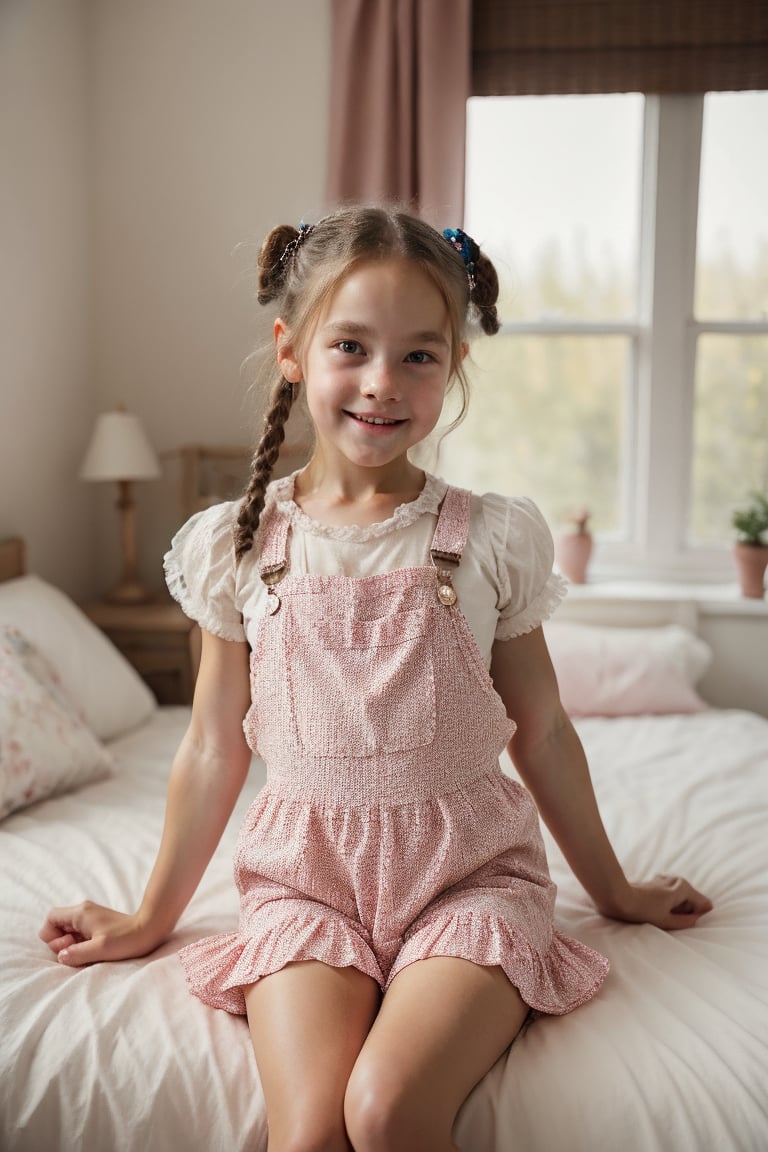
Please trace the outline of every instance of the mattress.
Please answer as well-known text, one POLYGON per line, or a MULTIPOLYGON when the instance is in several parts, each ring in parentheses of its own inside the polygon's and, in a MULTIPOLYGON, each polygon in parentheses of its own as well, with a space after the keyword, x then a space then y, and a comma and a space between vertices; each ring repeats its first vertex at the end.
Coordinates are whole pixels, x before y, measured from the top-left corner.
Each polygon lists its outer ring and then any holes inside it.
MULTIPOLYGON (((536 1018, 474 1090, 458 1117, 454 1139, 463 1152, 581 1152, 621 1148, 623 1152, 759 1152, 768 1142, 768 720, 746 712, 711 709, 697 714, 583 719, 576 724, 587 751, 605 825, 628 875, 643 880, 662 870, 682 874, 714 900, 715 909, 692 930, 674 933, 602 918, 570 873, 552 839, 546 837, 551 869, 558 888, 557 919, 561 929, 608 955, 613 968, 597 998, 567 1016, 536 1018)), ((159 843, 170 762, 189 718, 187 709, 155 710, 147 724, 111 743, 116 767, 109 778, 19 811, 0 823, 0 1145, 4 1152, 158 1152, 265 1151, 264 1104, 245 1020, 205 1006, 188 993, 176 950, 202 936, 233 929, 238 915, 231 860, 240 823, 264 776, 256 760, 217 852, 173 936, 150 957, 74 970, 59 965, 37 935, 48 908, 88 899, 127 911, 137 906, 159 843)))

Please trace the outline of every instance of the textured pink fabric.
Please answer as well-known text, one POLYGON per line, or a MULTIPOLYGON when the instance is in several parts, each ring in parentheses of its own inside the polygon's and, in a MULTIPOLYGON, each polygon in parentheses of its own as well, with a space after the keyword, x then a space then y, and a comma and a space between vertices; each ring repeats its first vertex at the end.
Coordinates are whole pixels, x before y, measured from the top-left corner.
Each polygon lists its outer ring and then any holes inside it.
MULTIPOLYGON (((437 597, 438 573, 431 564, 362 578, 283 574, 261 623, 251 660, 252 705, 243 724, 250 746, 266 760, 267 782, 246 816, 236 852, 235 875, 241 899, 239 932, 203 939, 180 952, 191 988, 206 1004, 244 1013, 243 987, 295 960, 316 959, 335 966, 355 966, 385 987, 404 966, 429 956, 448 955, 502 968, 530 1006, 545 1013, 565 1013, 594 995, 607 972, 607 961, 588 947, 555 931, 553 921, 555 890, 549 877, 536 809, 525 788, 502 774, 498 757, 514 731, 458 605, 444 605, 437 597)), ((464 547, 468 525, 468 493, 448 489, 432 544, 464 547)), ((272 570, 285 559, 285 520, 275 513, 265 527, 261 571, 272 570)))

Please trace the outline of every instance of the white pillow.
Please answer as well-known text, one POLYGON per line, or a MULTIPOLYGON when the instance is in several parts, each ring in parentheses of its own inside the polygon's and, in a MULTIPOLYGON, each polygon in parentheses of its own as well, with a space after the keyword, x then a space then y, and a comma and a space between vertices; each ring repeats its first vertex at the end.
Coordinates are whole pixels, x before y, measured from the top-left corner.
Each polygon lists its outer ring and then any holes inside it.
POLYGON ((111 764, 109 753, 88 728, 73 712, 52 667, 17 629, 0 627, 0 818, 48 796, 66 791, 107 775, 111 764))
POLYGON ((693 687, 711 663, 712 651, 705 642, 680 626, 622 628, 589 625, 551 620, 543 628, 557 676, 562 701, 567 713, 576 716, 605 716, 699 712, 708 707, 693 687))
POLYGON ((17 627, 50 662, 76 712, 100 740, 110 739, 145 722, 156 708, 155 697, 135 670, 112 643, 87 617, 66 594, 35 575, 28 575, 0 584, 0 625, 17 627))

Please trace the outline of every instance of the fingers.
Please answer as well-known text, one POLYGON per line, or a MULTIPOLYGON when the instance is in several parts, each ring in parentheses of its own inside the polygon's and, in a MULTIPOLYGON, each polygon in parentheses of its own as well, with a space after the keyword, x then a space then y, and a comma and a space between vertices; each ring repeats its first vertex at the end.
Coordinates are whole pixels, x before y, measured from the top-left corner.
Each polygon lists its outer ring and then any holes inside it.
POLYGON ((38 935, 56 955, 61 963, 76 966, 98 959, 99 946, 95 945, 91 939, 91 928, 89 922, 99 911, 98 907, 87 901, 75 906, 51 909, 38 935))
POLYGON ((142 956, 156 948, 164 937, 150 926, 142 925, 135 914, 127 914, 86 901, 73 907, 51 909, 38 935, 56 955, 59 962, 71 967, 107 961, 113 961, 142 956))
POLYGON ((631 885, 632 904, 625 918, 636 923, 647 923, 666 930, 678 930, 693 927, 701 917, 713 908, 712 901, 694 888, 684 878, 667 875, 658 875, 652 880, 631 885))
POLYGON ((105 951, 103 941, 92 939, 73 943, 58 953, 57 958, 60 963, 70 967, 78 967, 109 959, 109 955, 105 951))
POLYGON ((662 876, 658 878, 668 886, 670 893, 670 899, 674 902, 671 908, 671 912, 692 913, 701 914, 712 909, 713 905, 711 900, 692 886, 688 881, 681 877, 662 876))
POLYGON ((673 909, 659 926, 667 930, 674 931, 690 928, 695 926, 699 919, 701 914, 682 911, 677 911, 673 909))
POLYGON ((66 933, 56 939, 48 941, 49 946, 53 952, 59 955, 65 950, 79 941, 80 938, 70 933, 66 933))
POLYGON ((692 898, 686 898, 671 908, 671 913, 675 915, 693 915, 700 916, 712 910, 713 906, 712 901, 697 892, 692 898))
POLYGON ((669 915, 664 927, 675 930, 694 926, 701 916, 712 910, 713 904, 711 900, 692 886, 683 877, 661 876, 658 878, 669 893, 669 915))
POLYGON ((83 934, 78 927, 85 905, 50 909, 45 922, 38 934, 39 938, 49 945, 52 951, 58 953, 72 944, 83 939, 83 934))

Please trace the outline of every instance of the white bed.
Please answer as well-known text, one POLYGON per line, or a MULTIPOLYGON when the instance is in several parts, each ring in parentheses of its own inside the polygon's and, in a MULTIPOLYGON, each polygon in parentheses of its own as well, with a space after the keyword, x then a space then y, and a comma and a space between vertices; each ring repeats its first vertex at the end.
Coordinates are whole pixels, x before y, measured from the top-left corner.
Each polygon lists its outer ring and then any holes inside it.
MULTIPOLYGON (((662 869, 684 874, 714 899, 715 909, 693 930, 672 934, 599 917, 549 841, 550 864, 559 888, 558 917, 562 928, 607 954, 613 968, 597 999, 566 1017, 536 1019, 472 1093, 459 1118, 454 1139, 464 1152, 761 1152, 768 1142, 768 720, 746 712, 713 710, 577 719, 607 827, 627 871, 640 879, 662 869)), ((86 898, 127 910, 139 900, 159 840, 170 761, 188 718, 186 709, 154 709, 134 681, 124 680, 121 708, 134 707, 132 726, 105 741, 112 761, 108 775, 16 810, 0 822, 0 1144, 4 1152, 264 1152, 267 1143, 263 1103, 245 1019, 207 1008, 188 994, 176 951, 182 943, 232 927, 238 915, 230 861, 238 825, 263 776, 257 761, 205 879, 171 939, 152 957, 73 971, 60 965, 36 935, 48 907, 86 898)), ((0 627, 14 622, 58 668, 63 685, 80 674, 77 661, 89 656, 90 678, 75 687, 81 722, 104 729, 103 708, 122 658, 99 648, 92 633, 72 651, 72 630, 84 627, 73 606, 35 578, 0 586, 0 627), (49 622, 60 607, 67 619, 68 643, 58 652, 49 622), (94 680, 92 664, 103 657, 111 670, 94 680), (2 594, 15 587, 10 610, 2 594)), ((119 728, 128 714, 110 717, 107 729, 119 728)), ((0 770, 6 736, 0 729, 0 770)))

